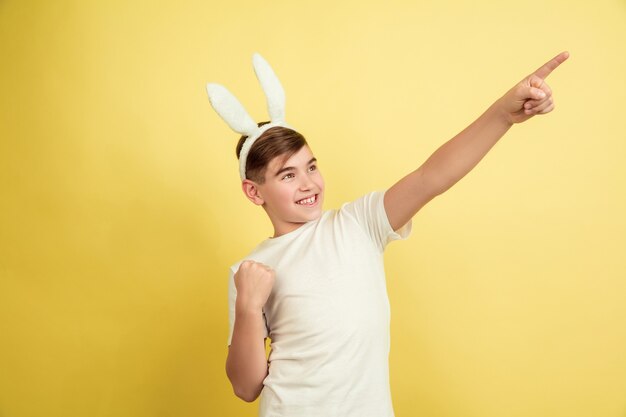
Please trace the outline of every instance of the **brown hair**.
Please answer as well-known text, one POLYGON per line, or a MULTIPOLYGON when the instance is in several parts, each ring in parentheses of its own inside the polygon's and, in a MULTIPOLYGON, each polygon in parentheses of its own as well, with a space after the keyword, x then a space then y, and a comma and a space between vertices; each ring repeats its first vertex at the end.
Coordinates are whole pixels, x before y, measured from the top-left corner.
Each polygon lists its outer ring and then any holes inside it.
MULTIPOLYGON (((291 129, 279 126, 275 126, 264 132, 253 144, 248 154, 246 162, 246 178, 261 184, 265 181, 265 172, 268 165, 275 157, 283 157, 285 161, 307 144, 303 135, 291 129)), ((247 136, 242 136, 239 141, 236 150, 237 157, 239 158, 241 150, 247 136)), ((269 123, 269 121, 257 123, 259 127, 269 123)))

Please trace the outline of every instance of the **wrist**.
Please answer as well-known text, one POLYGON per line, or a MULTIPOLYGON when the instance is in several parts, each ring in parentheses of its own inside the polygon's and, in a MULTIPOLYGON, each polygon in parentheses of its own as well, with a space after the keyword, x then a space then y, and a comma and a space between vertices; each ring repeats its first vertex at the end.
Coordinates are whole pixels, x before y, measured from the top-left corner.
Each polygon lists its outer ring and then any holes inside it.
POLYGON ((512 116, 505 106, 504 98, 501 98, 492 105, 492 109, 495 117, 498 121, 500 123, 508 129, 508 128, 512 127, 515 123, 512 116))
POLYGON ((258 315, 262 315, 262 306, 259 306, 251 302, 243 297, 237 297, 235 308, 237 316, 249 316, 253 317, 258 315))

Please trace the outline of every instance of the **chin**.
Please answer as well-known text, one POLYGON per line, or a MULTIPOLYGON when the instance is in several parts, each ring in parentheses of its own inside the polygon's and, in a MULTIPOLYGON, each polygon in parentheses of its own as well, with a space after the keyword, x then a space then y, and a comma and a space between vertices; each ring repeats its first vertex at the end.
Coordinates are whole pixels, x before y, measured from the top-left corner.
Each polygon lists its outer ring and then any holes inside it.
POLYGON ((320 210, 319 212, 314 214, 309 217, 307 221, 313 221, 319 219, 321 217, 322 211, 320 210))
POLYGON ((320 209, 313 211, 304 215, 301 215, 302 222, 304 223, 317 220, 321 217, 322 213, 322 212, 323 211, 320 209))

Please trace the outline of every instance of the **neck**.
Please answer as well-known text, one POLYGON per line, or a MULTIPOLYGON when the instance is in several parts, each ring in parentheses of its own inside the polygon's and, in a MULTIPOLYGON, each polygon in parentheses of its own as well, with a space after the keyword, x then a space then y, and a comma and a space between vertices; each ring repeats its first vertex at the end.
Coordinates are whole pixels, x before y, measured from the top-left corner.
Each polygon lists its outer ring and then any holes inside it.
POLYGON ((274 234, 271 238, 276 238, 286 234, 294 231, 303 226, 306 223, 284 223, 280 224, 273 224, 274 228, 274 234))

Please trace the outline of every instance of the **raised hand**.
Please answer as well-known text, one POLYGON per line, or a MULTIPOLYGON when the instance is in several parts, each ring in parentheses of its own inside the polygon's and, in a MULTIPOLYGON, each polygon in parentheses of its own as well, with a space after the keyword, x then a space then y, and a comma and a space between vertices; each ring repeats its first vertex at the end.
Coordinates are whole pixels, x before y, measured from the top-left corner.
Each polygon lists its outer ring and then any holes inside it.
POLYGON ((275 272, 268 266, 254 261, 246 260, 240 266, 234 277, 235 284, 237 291, 237 309, 242 308, 249 311, 260 311, 266 303, 274 284, 275 278, 275 272))
POLYGON ((569 52, 562 52, 532 73, 521 81, 505 94, 499 101, 507 119, 511 123, 521 123, 538 114, 544 114, 548 113, 554 109, 554 103, 552 91, 545 80, 553 71, 569 57, 569 52))

